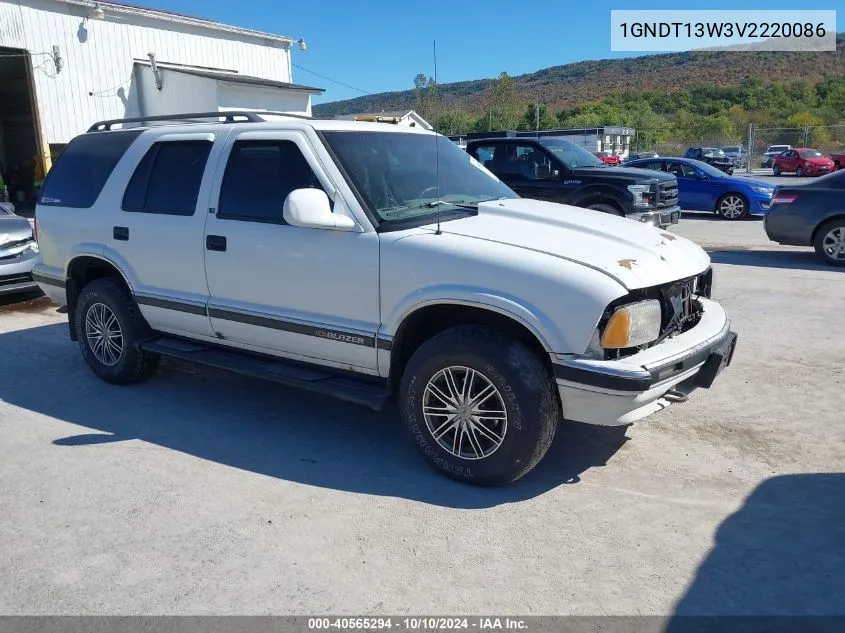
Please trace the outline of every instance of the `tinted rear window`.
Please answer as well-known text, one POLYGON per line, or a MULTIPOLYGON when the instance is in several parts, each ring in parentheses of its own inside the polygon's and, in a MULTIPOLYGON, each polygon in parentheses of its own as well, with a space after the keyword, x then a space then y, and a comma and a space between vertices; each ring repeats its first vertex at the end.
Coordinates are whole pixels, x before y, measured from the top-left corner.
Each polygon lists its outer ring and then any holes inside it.
POLYGON ((114 167, 134 140, 141 134, 142 130, 121 131, 84 134, 71 141, 54 164, 42 188, 39 200, 40 205, 87 208, 93 205, 110 175, 114 167))
POLYGON ((127 211, 176 215, 194 215, 206 163, 212 146, 211 141, 167 141, 154 144, 139 163, 125 191, 122 208, 127 211))

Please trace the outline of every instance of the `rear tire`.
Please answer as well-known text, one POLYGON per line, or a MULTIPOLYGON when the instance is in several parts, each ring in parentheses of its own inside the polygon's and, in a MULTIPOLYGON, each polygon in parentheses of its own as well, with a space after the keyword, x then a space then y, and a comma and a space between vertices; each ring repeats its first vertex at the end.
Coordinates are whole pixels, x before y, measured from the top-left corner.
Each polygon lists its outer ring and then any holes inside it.
POLYGON ((588 209, 595 210, 613 215, 619 216, 623 216, 623 213, 621 211, 609 204, 603 203, 597 203, 589 206, 588 209))
POLYGON ((838 218, 830 221, 824 224, 817 230, 813 245, 817 254, 826 264, 838 267, 845 267, 845 219, 838 218))
POLYGON ((460 326, 443 332, 422 344, 412 356, 403 372, 400 395, 400 410, 403 423, 412 442, 431 467, 450 478, 477 485, 497 485, 515 481, 531 470, 542 459, 552 442, 560 414, 559 402, 554 380, 536 353, 523 344, 490 328, 478 326, 460 326))
POLYGON ((158 367, 160 359, 158 355, 143 351, 138 346, 140 342, 150 337, 152 333, 130 293, 120 279, 113 277, 96 279, 85 286, 79 294, 75 314, 75 329, 78 334, 78 342, 85 362, 98 377, 107 382, 115 384, 128 384, 138 382, 151 376, 158 367))
POLYGON ((773 175, 776 176, 780 176, 782 172, 780 168, 776 163, 773 168, 773 175))

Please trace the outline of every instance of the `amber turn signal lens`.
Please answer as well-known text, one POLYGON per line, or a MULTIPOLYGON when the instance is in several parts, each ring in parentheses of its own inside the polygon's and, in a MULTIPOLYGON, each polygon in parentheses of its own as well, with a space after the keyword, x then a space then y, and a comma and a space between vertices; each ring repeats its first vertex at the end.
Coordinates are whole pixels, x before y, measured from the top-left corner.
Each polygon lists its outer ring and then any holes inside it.
POLYGON ((607 324, 601 337, 601 347, 608 349, 619 349, 628 347, 628 343, 630 328, 630 315, 626 309, 622 308, 615 312, 607 324))

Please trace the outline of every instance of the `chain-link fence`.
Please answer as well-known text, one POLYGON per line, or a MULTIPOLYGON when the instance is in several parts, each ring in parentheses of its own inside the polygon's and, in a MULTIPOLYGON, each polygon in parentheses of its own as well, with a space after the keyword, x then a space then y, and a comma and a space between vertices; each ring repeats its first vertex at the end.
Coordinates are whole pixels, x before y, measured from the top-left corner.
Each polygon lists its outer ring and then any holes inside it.
POLYGON ((709 147, 720 148, 745 146, 745 140, 732 137, 725 136, 723 137, 717 137, 686 139, 669 141, 655 143, 654 150, 661 156, 683 156, 688 149, 694 147, 709 147))
POLYGON ((845 153, 845 125, 833 125, 829 126, 807 126, 800 128, 758 128, 751 126, 747 145, 750 149, 750 167, 754 169, 771 167, 771 154, 766 155, 767 150, 777 151, 787 149, 785 146, 814 148, 827 155, 834 153, 845 153))

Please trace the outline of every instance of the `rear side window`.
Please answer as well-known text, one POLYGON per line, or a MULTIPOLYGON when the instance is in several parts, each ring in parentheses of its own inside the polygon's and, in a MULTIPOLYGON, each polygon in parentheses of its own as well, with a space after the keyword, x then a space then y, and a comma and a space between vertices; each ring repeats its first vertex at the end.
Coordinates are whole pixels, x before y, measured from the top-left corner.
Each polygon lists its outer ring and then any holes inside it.
POLYGON ((194 214, 198 195, 205 167, 212 145, 211 141, 169 141, 154 144, 140 161, 125 191, 122 207, 124 211, 160 214, 189 216, 194 214))
POLYGON ((235 141, 223 178, 217 217, 250 221, 283 223, 283 206, 286 198, 294 189, 309 188, 323 189, 295 142, 281 140, 235 141))
POLYGON ((127 130, 84 134, 71 141, 58 158, 49 173, 44 184, 38 201, 40 205, 80 208, 88 208, 92 206, 100 194, 114 167, 134 140, 141 134, 142 130, 127 130))

